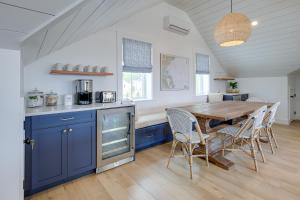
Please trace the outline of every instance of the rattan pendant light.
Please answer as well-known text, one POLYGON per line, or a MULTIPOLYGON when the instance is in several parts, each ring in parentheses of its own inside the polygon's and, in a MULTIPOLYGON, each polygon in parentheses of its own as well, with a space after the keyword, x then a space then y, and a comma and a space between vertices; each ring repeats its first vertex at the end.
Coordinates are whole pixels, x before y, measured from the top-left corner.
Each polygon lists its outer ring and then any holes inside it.
POLYGON ((249 37, 251 34, 251 23, 247 16, 244 15, 240 13, 233 13, 232 10, 232 0, 231 1, 231 13, 228 14, 221 19, 218 23, 215 29, 215 33, 214 34, 216 42, 222 47, 227 47, 240 45, 246 42, 249 37))

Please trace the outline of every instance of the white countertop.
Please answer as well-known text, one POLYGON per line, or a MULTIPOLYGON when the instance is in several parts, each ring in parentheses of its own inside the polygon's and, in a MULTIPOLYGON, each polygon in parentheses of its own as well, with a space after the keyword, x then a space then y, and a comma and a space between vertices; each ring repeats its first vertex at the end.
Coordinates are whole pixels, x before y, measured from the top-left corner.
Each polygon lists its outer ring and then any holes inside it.
POLYGON ((32 108, 26 108, 25 115, 26 117, 33 116, 43 115, 52 114, 69 112, 84 111, 91 110, 104 109, 121 107, 132 106, 135 104, 131 103, 103 103, 105 104, 99 103, 93 103, 95 104, 85 105, 75 105, 67 106, 63 105, 51 106, 47 106, 32 108))

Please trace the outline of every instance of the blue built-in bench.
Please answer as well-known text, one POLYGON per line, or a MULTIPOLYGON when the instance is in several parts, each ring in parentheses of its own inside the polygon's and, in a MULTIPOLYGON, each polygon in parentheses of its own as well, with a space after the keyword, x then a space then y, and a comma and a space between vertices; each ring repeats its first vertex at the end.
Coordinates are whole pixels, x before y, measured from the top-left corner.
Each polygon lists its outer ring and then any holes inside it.
MULTIPOLYGON (((135 147, 136 151, 139 151, 156 145, 161 144, 172 141, 173 137, 171 129, 168 121, 165 112, 161 112, 159 113, 151 114, 139 116, 136 122, 135 123, 135 147)), ((217 121, 219 120, 212 120, 209 124, 211 128, 213 128, 222 124, 226 123, 228 122, 217 121)))
POLYGON ((136 136, 135 141, 136 147, 136 151, 139 151, 144 149, 150 147, 160 144, 168 142, 172 140, 172 135, 170 127, 168 122, 160 124, 145 127, 143 128, 136 129, 136 136))
POLYGON ((136 122, 136 126, 135 137, 136 151, 139 151, 149 147, 168 142, 172 140, 173 138, 172 134, 171 129, 168 122, 167 121, 165 113, 156 113, 158 114, 153 114, 140 116, 136 122))
MULTIPOLYGON (((171 129, 167 119, 165 111, 160 113, 144 115, 139 117, 135 124, 136 126, 135 137, 136 151, 138 151, 160 144, 172 141, 173 138, 171 129)), ((224 122, 216 120, 212 120, 210 123, 210 127, 213 128, 228 122, 224 122)))

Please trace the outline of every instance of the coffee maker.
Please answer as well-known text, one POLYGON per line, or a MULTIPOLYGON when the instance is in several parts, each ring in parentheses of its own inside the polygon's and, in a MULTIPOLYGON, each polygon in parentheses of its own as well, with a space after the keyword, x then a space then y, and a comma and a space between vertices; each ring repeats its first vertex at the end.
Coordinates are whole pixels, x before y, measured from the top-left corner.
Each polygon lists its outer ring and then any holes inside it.
POLYGON ((92 104, 93 98, 93 82, 92 80, 88 80, 80 79, 81 80, 76 80, 74 81, 75 89, 75 103, 78 105, 85 105, 92 104))

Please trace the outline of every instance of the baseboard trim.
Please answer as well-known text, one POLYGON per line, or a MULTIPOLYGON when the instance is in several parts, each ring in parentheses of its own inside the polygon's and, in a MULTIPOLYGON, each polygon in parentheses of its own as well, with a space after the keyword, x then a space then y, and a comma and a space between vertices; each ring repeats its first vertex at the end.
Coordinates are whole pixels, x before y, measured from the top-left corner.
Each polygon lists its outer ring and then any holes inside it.
POLYGON ((290 121, 286 120, 277 120, 276 119, 275 124, 286 125, 290 125, 290 121))
POLYGON ((298 116, 295 116, 295 120, 300 120, 300 116, 296 115, 298 116))

